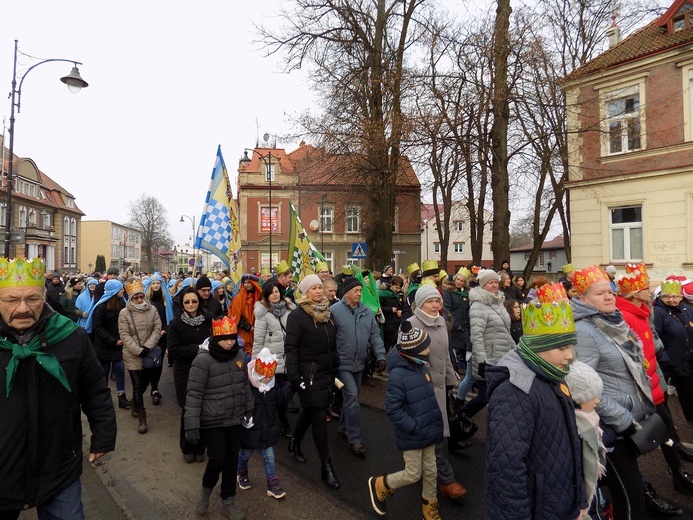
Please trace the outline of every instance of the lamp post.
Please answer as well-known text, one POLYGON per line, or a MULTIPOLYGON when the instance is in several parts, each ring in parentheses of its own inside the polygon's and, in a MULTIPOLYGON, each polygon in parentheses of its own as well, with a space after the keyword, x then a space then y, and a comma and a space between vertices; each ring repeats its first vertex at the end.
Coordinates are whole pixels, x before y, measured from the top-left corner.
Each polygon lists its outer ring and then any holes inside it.
MULTIPOLYGON (((272 161, 273 157, 270 149, 266 155, 261 154, 256 150, 244 149, 247 151, 252 151, 253 154, 257 154, 264 164, 265 166, 265 179, 268 184, 268 202, 269 242, 269 269, 272 270, 273 252, 273 218, 272 197, 273 165, 272 161)), ((269 133, 265 133, 263 136, 264 141, 268 142, 270 137, 269 133)), ((274 158, 278 161, 280 160, 275 156, 274 158)))
POLYGON ((192 224, 192 233, 191 237, 192 239, 193 255, 193 259, 192 274, 194 279, 194 276, 197 262, 196 253, 196 239, 195 218, 194 214, 192 217, 185 215, 181 215, 179 222, 184 222, 184 218, 190 220, 192 224))
POLYGON ((12 89, 10 94, 11 102, 11 111, 9 131, 10 140, 9 145, 9 162, 6 187, 7 193, 6 221, 4 243, 4 253, 6 257, 10 257, 10 232, 12 228, 13 218, 12 195, 13 170, 15 123, 15 107, 20 113, 21 103, 21 91, 24 80, 30 71, 38 66, 50 62, 63 62, 74 63, 71 72, 66 76, 59 79, 66 84, 71 93, 77 93, 83 88, 88 87, 88 83, 81 78, 77 65, 83 64, 74 60, 62 59, 55 58, 42 60, 36 63, 29 68, 21 75, 18 88, 17 85, 17 68, 18 40, 14 40, 14 55, 12 89))

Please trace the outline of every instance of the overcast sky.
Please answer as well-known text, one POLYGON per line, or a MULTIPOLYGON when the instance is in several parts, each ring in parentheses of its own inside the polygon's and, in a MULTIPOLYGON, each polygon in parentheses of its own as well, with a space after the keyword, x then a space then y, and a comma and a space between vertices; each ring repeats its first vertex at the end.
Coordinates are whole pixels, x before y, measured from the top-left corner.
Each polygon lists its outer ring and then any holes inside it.
MULTIPOLYGON (((311 96, 302 73, 282 74, 278 61, 264 58, 256 48, 252 21, 262 19, 268 22, 280 0, 253 2, 222 0, 187 2, 176 0, 123 1, 110 4, 92 1, 14 0, 2 3, 3 30, 0 37, 0 114, 9 122, 14 38, 22 52, 42 59, 61 58, 82 62, 80 73, 90 86, 74 96, 58 79, 70 72, 70 63, 44 63, 29 73, 22 87, 21 112, 16 114, 14 152, 19 156, 32 158, 39 168, 74 195, 87 220, 104 219, 127 223, 129 202, 145 194, 157 197, 165 206, 174 243, 186 243, 191 233, 191 222, 179 223, 181 213, 195 218, 199 223, 218 144, 232 177, 244 148, 254 148, 257 135, 288 133, 287 115, 300 112, 311 106, 311 96)), ((18 59, 18 74, 35 63, 21 55, 18 59)), ((283 146, 293 151, 295 142, 283 146)))

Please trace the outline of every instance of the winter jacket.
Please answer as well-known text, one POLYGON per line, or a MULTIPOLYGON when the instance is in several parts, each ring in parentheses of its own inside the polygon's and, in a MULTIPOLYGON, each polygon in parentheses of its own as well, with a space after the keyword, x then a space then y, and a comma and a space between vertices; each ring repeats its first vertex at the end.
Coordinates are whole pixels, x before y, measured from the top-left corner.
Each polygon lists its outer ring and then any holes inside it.
POLYGON ((652 397, 655 405, 662 404, 665 400, 664 392, 660 384, 659 374, 657 368, 657 360, 653 336, 653 332, 650 326, 650 316, 652 311, 649 306, 645 304, 637 306, 628 300, 618 295, 616 301, 616 306, 621 312, 625 321, 629 326, 637 335, 642 343, 644 356, 647 361, 646 370, 651 382, 652 397))
POLYGON ((339 354, 336 347, 335 326, 332 317, 325 323, 315 323, 312 317, 299 306, 289 314, 286 327, 285 350, 287 375, 293 389, 298 392, 301 404, 305 408, 327 408, 331 399, 333 385, 339 363, 339 354), (305 386, 305 390, 299 387, 302 381, 305 386))
POLYGON ((582 474, 581 443, 577 430, 573 403, 565 384, 552 381, 536 369, 532 369, 520 357, 516 349, 502 357, 496 366, 490 366, 486 369, 489 397, 487 432, 485 491, 488 518, 510 520, 546 519, 565 520, 577 518, 580 510, 587 507, 582 474))
POLYGON ((132 302, 128 302, 125 308, 120 311, 118 318, 118 330, 123 343, 123 359, 126 370, 143 370, 143 364, 141 354, 144 346, 152 349, 157 346, 161 333, 162 327, 158 312, 147 300, 143 300, 143 309, 138 309, 133 306, 132 302))
POLYGON ((192 326, 182 321, 179 314, 170 322, 167 331, 167 349, 169 358, 174 360, 174 383, 178 405, 183 408, 185 404, 189 372, 192 363, 198 353, 200 345, 211 336, 211 318, 207 318, 200 326, 192 326))
POLYGON ((450 433, 447 414, 447 387, 458 385, 458 379, 451 362, 450 355, 448 334, 445 319, 441 316, 432 317, 426 314, 419 308, 414 310, 414 314, 408 321, 415 327, 425 331, 431 340, 429 358, 430 373, 438 406, 442 414, 445 437, 449 437, 450 433))
POLYGON ((340 360, 339 369, 352 372, 359 372, 364 370, 369 348, 372 350, 376 360, 385 360, 385 354, 383 341, 380 335, 380 330, 373 313, 368 307, 361 302, 355 308, 351 308, 344 298, 340 302, 331 307, 332 316, 335 324, 336 342, 340 360))
POLYGON ((249 429, 243 429, 241 437, 241 448, 264 449, 277 445, 279 437, 279 426, 277 412, 277 405, 286 403, 293 393, 289 385, 285 385, 281 387, 275 385, 268 392, 261 392, 250 383, 250 388, 254 401, 254 409, 252 413, 253 421, 253 426, 249 429))
POLYGON ((446 313, 452 321, 452 328, 450 332, 450 338, 451 348, 462 351, 471 351, 472 347, 470 336, 470 307, 469 296, 467 292, 459 290, 453 285, 443 290, 443 298, 444 308, 446 313))
MULTIPOLYGON (((7 367, 12 357, 12 351, 0 349, 0 379, 3 383, 0 401, 0 415, 3 419, 0 436, 0 510, 33 507, 41 504, 79 479, 82 471, 82 453, 83 439, 81 413, 87 415, 90 427, 90 452, 99 453, 111 452, 115 449, 116 433, 116 419, 110 392, 105 382, 103 370, 95 355, 85 329, 79 328, 64 339, 45 347, 45 351, 54 355, 65 373, 72 391, 68 392, 57 379, 41 367, 33 355, 19 361, 10 394, 6 396, 4 385, 7 367)), ((0 321, 0 334, 19 344, 26 344, 55 313, 49 306, 45 306, 38 322, 21 336, 0 321)))
POLYGON ((255 323, 254 339, 252 350, 252 359, 256 358, 262 348, 267 347, 271 353, 277 356, 277 366, 276 373, 282 374, 286 373, 284 344, 286 324, 289 314, 296 306, 287 300, 287 307, 286 311, 279 319, 261 302, 256 302, 254 307, 255 323))
POLYGON ((123 359, 123 346, 115 344, 120 340, 120 335, 118 329, 118 317, 119 311, 115 311, 107 310, 107 302, 93 308, 92 327, 94 338, 93 346, 99 360, 103 362, 109 362, 118 361, 123 359))
POLYGON ((655 322, 655 328, 664 345, 664 349, 660 356, 660 365, 666 377, 691 377, 693 370, 691 366, 693 359, 693 313, 687 308, 680 304, 674 307, 666 304, 658 298, 654 302, 655 322))
POLYGON ((60 304, 63 310, 62 314, 69 318, 75 323, 82 315, 82 311, 76 308, 76 301, 80 293, 76 291, 70 291, 66 290, 61 296, 60 300, 60 304))
MULTIPOLYGON (((596 410, 602 422, 606 427, 610 427, 612 431, 605 430, 604 438, 606 444, 615 439, 614 435, 629 428, 632 423, 652 414, 655 410, 649 380, 643 369, 641 363, 637 369, 637 363, 627 363, 619 347, 596 327, 591 319, 601 313, 593 307, 577 299, 571 301, 577 336, 577 342, 574 347, 576 358, 592 367, 599 375, 603 382, 604 389, 596 410)), ((634 340, 638 341, 634 332, 634 340)))
POLYGON ((383 334, 386 344, 389 338, 392 345, 396 339, 402 319, 393 309, 403 310, 402 295, 394 293, 389 289, 381 288, 379 291, 379 301, 385 320, 383 327, 383 334))
POLYGON ((494 363, 505 354, 516 347, 515 343, 510 333, 511 319, 504 306, 504 296, 500 291, 496 294, 487 291, 480 287, 470 289, 470 336, 473 352, 473 375, 478 380, 484 380, 479 374, 479 365, 489 362, 494 363))
POLYGON ((217 361, 207 350, 201 350, 194 360, 190 369, 185 407, 184 425, 185 430, 227 427, 239 425, 243 422, 244 417, 251 417, 254 409, 254 400, 251 392, 246 369, 246 359, 244 350, 240 347, 235 356, 228 362, 217 361))
POLYGON ((389 377, 386 394, 386 413, 395 430, 395 434, 398 448, 402 451, 420 449, 436 444, 443 439, 443 418, 437 402, 429 371, 425 364, 420 365, 403 358, 399 353, 398 349, 394 348, 388 353, 387 362, 389 377))

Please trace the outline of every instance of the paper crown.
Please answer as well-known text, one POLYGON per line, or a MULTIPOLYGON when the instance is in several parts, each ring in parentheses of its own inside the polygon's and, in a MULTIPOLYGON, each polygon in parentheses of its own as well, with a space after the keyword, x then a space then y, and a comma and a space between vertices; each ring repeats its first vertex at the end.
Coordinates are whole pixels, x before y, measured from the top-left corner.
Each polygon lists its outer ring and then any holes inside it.
POLYGON ((456 276, 461 276, 467 279, 471 278, 472 274, 470 270, 464 267, 461 267, 456 274, 456 276))
POLYGON ((644 264, 627 264, 625 267, 626 274, 616 278, 616 282, 619 294, 625 295, 647 289, 649 289, 649 279, 646 268, 644 264))
POLYGON ((478 273, 481 269, 481 267, 477 266, 472 266, 471 269, 471 271, 473 275, 477 275, 478 273))
POLYGON ((422 281, 420 285, 420 286, 429 285, 432 287, 438 288, 435 282, 432 279, 428 278, 427 279, 422 281))
POLYGON ((291 271, 292 270, 288 263, 284 260, 281 261, 275 265, 275 271, 279 276, 279 274, 283 274, 291 271))
POLYGON ((344 275, 351 276, 354 274, 352 265, 347 264, 342 266, 342 274, 344 275))
POLYGON ((637 271, 647 274, 647 269, 644 263, 632 264, 631 265, 630 263, 625 265, 625 272, 628 273, 633 273, 637 271))
POLYGON ((433 259, 428 259, 423 262, 422 267, 422 276, 428 276, 437 275, 439 271, 438 261, 433 259))
POLYGON ((237 335, 237 327, 236 320, 231 317, 225 316, 221 319, 215 320, 214 318, 212 321, 212 335, 216 337, 217 336, 222 336, 237 335))
POLYGON ((135 279, 125 284, 125 289, 126 293, 129 297, 135 294, 142 293, 144 292, 144 287, 142 281, 138 279, 135 279))
POLYGON ((12 260, 2 257, 0 260, 0 287, 44 287, 45 263, 39 258, 29 259, 19 258, 12 260))
POLYGON ((579 269, 574 271, 573 285, 579 294, 583 294, 591 285, 598 281, 610 281, 610 280, 607 274, 603 269, 596 265, 593 265, 583 269, 579 269))
POLYGON ((522 305, 522 314, 523 334, 530 335, 564 334, 574 332, 575 328, 572 311, 563 284, 553 283, 544 285, 537 289, 537 300, 530 303, 522 305))
POLYGON ((260 271, 260 274, 263 276, 270 275, 271 273, 270 269, 266 268, 262 268, 260 271))
POLYGON ((315 271, 316 273, 322 270, 330 270, 330 267, 328 263, 324 261, 317 261, 315 265, 315 271))
POLYGON ((268 348, 264 347, 260 352, 255 360, 254 371, 264 377, 270 378, 274 377, 278 363, 276 355, 272 355, 268 348))
POLYGON ((440 270, 438 277, 439 281, 443 281, 444 279, 448 277, 448 273, 444 270, 440 270))
POLYGON ((569 273, 574 271, 574 269, 573 265, 569 263, 562 266, 562 271, 565 273, 569 273))
POLYGON ((678 280, 666 280, 661 283, 660 288, 660 294, 677 295, 681 294, 681 282, 678 280))
POLYGON ((421 269, 418 263, 411 263, 407 268, 408 274, 410 275, 417 271, 420 271, 421 269))

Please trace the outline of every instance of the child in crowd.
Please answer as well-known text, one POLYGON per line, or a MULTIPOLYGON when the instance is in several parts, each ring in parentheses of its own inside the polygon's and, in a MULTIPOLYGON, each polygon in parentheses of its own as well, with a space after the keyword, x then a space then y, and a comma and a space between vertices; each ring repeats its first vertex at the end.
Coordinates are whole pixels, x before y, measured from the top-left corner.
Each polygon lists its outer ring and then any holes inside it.
POLYGON ((438 510, 437 491, 437 480, 435 446, 443 437, 443 418, 435 396, 430 374, 426 365, 431 341, 425 332, 412 326, 409 321, 403 321, 398 344, 388 354, 387 363, 389 371, 389 380, 386 393, 386 412, 395 429, 398 448, 403 451, 405 467, 402 471, 377 477, 370 477, 368 482, 372 507, 380 515, 386 515, 386 501, 397 488, 423 480, 422 501, 423 519, 440 519, 438 510))
POLYGON ((205 442, 209 459, 202 480, 202 485, 196 509, 196 514, 203 515, 207 513, 211 493, 221 475, 222 514, 233 520, 242 520, 246 515, 235 505, 236 475, 243 426, 250 429, 253 424, 254 401, 247 375, 245 353, 238 341, 236 322, 232 318, 224 317, 219 320, 212 320, 212 336, 201 345, 201 351, 193 360, 189 375, 184 421, 187 441, 194 447, 202 437, 205 442))
MULTIPOLYGON (((599 417, 595 410, 603 390, 603 383, 599 375, 590 366, 576 360, 571 363, 569 372, 566 378, 566 383, 570 389, 571 397, 578 407, 575 412, 578 430, 578 434, 582 441, 583 476, 588 505, 592 503, 597 493, 597 481, 606 473, 606 449, 602 441, 602 431, 599 425, 599 417)), ((582 518, 589 520, 589 516, 585 514, 582 518)))
POLYGON ((241 441, 241 448, 239 454, 237 480, 240 488, 244 490, 252 488, 248 472, 248 462, 254 450, 258 448, 264 463, 267 482, 267 495, 277 499, 283 498, 286 494, 280 486, 276 471, 273 447, 277 444, 279 437, 279 427, 277 411, 277 404, 284 402, 293 394, 289 385, 285 385, 279 388, 275 386, 275 373, 277 366, 277 356, 271 353, 266 346, 259 353, 257 358, 249 362, 247 367, 248 377, 255 404, 253 415, 253 426, 242 432, 241 441))

